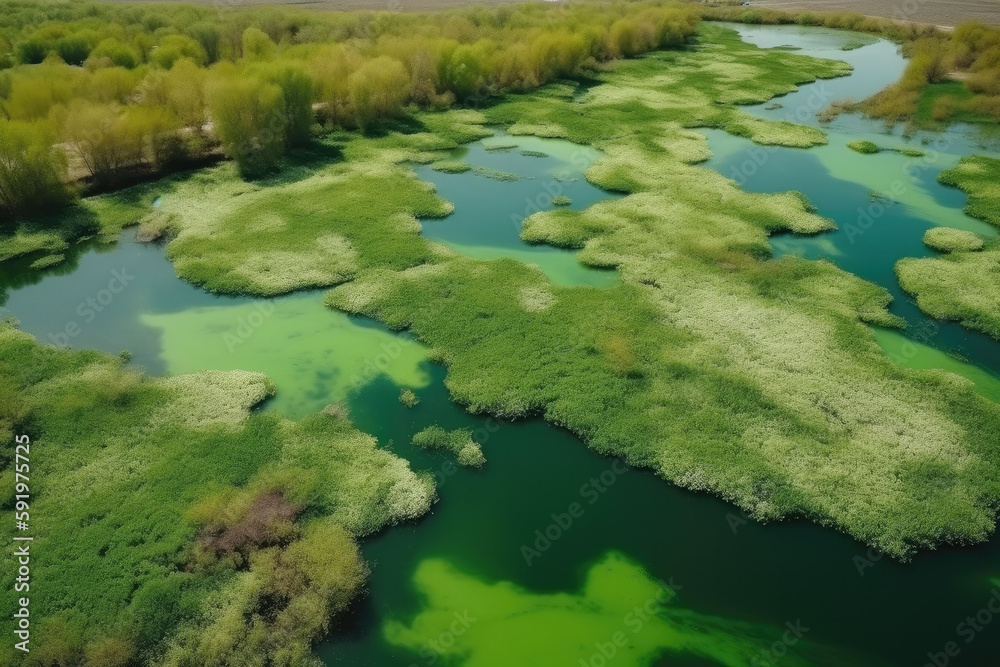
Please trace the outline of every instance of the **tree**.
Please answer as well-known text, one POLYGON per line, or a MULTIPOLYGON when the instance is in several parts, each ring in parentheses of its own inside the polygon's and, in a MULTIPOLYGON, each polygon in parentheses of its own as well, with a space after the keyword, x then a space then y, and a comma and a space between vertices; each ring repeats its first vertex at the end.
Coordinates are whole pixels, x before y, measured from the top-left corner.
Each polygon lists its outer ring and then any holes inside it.
POLYGON ((130 120, 124 109, 118 104, 101 104, 75 100, 66 113, 64 128, 66 139, 84 163, 96 183, 103 186, 113 185, 124 169, 142 162, 144 153, 144 137, 140 126, 130 120))
POLYGON ((33 212, 47 212, 63 206, 70 200, 71 194, 64 180, 66 167, 64 154, 54 145, 54 134, 44 122, 0 121, 0 208, 6 217, 33 212))
POLYGON ((172 34, 164 37, 150 55, 151 62, 165 69, 169 69, 180 59, 187 58, 202 66, 207 58, 205 51, 199 43, 190 37, 183 35, 172 34))
POLYGON ((273 60, 276 54, 277 48, 275 44, 267 34, 260 30, 254 27, 250 27, 243 32, 242 39, 242 54, 245 59, 254 60, 273 60))
POLYGON ((359 128, 367 129, 382 120, 400 114, 407 99, 409 87, 409 76, 403 64, 393 58, 382 56, 366 62, 349 77, 349 86, 355 121, 359 128))
POLYGON ((314 98, 314 85, 312 79, 301 64, 294 63, 280 63, 264 69, 264 77, 267 81, 276 85, 281 89, 284 102, 285 140, 288 146, 304 145, 309 141, 314 117, 312 106, 314 98))
POLYGON ((106 58, 116 66, 132 69, 136 67, 141 61, 141 56, 135 48, 122 43, 118 40, 114 38, 108 38, 101 41, 90 53, 90 59, 95 60, 106 58))
POLYGON ((280 86, 249 77, 223 76, 211 80, 206 91, 206 96, 215 131, 227 156, 236 161, 241 174, 246 178, 258 177, 276 168, 283 153, 285 121, 284 112, 285 104, 280 86))

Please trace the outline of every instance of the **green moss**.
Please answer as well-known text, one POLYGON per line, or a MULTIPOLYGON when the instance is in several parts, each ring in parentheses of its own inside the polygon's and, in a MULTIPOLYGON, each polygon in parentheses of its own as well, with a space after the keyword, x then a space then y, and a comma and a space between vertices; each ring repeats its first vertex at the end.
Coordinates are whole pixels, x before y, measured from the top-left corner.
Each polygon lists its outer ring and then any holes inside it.
POLYGON ((422 430, 414 435, 412 441, 415 446, 428 450, 445 450, 452 453, 460 465, 478 468, 483 466, 486 461, 479 444, 473 440, 471 431, 463 429, 448 431, 435 424, 422 430))
POLYGON ((927 154, 923 151, 918 149, 912 148, 900 148, 895 151, 905 156, 916 158, 923 157, 927 154))
POLYGON ((853 151, 864 154, 874 154, 880 152, 881 149, 873 142, 864 140, 855 140, 847 143, 847 146, 853 151))
POLYGON ((547 153, 539 151, 529 150, 523 150, 519 152, 523 156, 530 157, 545 158, 550 156, 547 153))
POLYGON ((557 195, 552 197, 552 203, 556 206, 570 206, 572 203, 572 199, 565 195, 557 195))
MULTIPOLYGON (((40 345, 28 336, 6 325, 0 329, 0 383, 4 388, 0 424, 6 434, 27 432, 32 438, 32 451, 44 452, 43 474, 31 476, 33 528, 32 579, 33 640, 40 646, 63 646, 68 654, 60 662, 79 663, 84 653, 97 655, 115 644, 121 657, 146 665, 168 655, 164 664, 213 664, 215 652, 262 657, 293 653, 308 657, 311 644, 327 630, 330 616, 343 609, 363 583, 366 570, 353 539, 427 511, 433 490, 397 458, 343 420, 319 414, 295 423, 275 413, 251 414, 249 409, 274 392, 273 384, 261 373, 212 371, 152 380, 123 366, 119 359, 91 352, 73 352, 40 345), (208 547, 208 538, 245 519, 265 496, 291 509, 279 541, 271 542, 266 534, 246 545, 239 558, 208 547), (266 619, 254 613, 267 599, 275 605, 266 619)), ((3 664, 20 664, 9 644, 0 649, 3 664)), ((0 460, 5 475, 13 469, 13 452, 8 450, 0 460)), ((4 598, 3 614, 13 613, 14 598, 4 598)), ((13 587, 13 571, 3 574, 3 586, 13 587)))
POLYGON ((945 253, 974 251, 982 249, 984 245, 984 239, 979 235, 965 230, 943 227, 935 227, 926 231, 922 238, 924 244, 931 248, 945 253))

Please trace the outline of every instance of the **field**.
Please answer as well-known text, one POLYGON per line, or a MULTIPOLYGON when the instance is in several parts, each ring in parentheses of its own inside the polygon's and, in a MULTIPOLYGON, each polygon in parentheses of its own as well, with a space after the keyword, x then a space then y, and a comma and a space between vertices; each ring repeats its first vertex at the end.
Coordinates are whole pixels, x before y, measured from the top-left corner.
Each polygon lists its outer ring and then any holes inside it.
POLYGON ((756 0, 750 5, 779 10, 842 11, 853 11, 865 15, 924 23, 945 27, 954 27, 966 21, 976 21, 987 24, 1000 25, 1000 8, 994 0, 790 0, 756 0))

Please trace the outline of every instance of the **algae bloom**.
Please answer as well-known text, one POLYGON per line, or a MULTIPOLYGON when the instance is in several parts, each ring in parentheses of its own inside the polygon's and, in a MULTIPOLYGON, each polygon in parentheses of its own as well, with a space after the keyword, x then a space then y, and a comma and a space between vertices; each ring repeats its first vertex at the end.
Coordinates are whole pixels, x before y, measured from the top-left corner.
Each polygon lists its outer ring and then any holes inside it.
POLYGON ((617 552, 609 552, 589 569, 580 593, 534 593, 509 582, 486 582, 460 571, 442 559, 426 559, 418 566, 413 580, 426 605, 409 624, 390 620, 383 629, 388 642, 465 667, 582 665, 648 665, 665 654, 695 656, 733 667, 754 664, 753 659, 774 661, 773 647, 780 643, 783 667, 811 664, 799 652, 809 648, 801 637, 809 629, 794 623, 779 629, 703 614, 677 605, 679 583, 654 580, 638 565, 617 552))

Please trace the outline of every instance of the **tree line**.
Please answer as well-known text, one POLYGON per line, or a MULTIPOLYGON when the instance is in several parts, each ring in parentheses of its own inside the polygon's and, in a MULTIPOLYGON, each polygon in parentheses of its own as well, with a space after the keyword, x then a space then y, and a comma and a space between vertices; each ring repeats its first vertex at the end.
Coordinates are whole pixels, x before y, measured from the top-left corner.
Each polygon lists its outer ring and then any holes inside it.
POLYGON ((693 6, 662 2, 576 3, 565 6, 531 4, 465 9, 433 14, 345 12, 324 13, 274 9, 216 10, 201 7, 51 4, 10 3, 0 25, 0 209, 6 219, 56 209, 72 199, 74 180, 111 188, 127 174, 168 171, 219 152, 236 161, 244 177, 257 177, 276 168, 286 147, 307 143, 315 127, 367 130, 412 108, 434 109, 477 104, 500 92, 529 90, 557 79, 580 77, 610 60, 682 45, 698 26, 698 12, 693 6))

